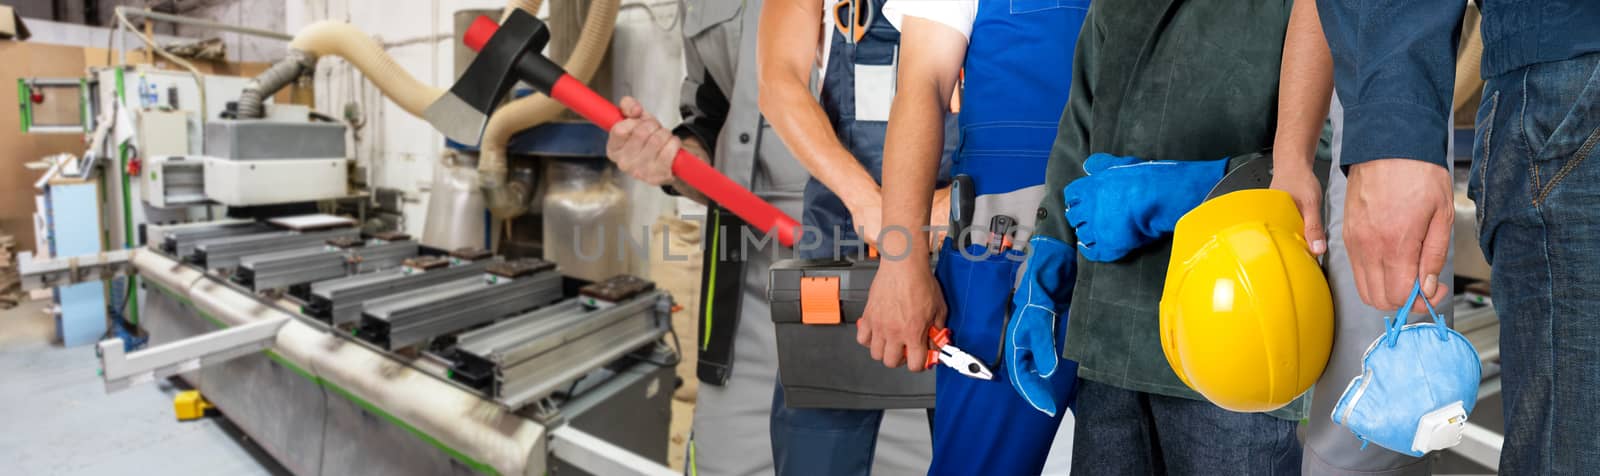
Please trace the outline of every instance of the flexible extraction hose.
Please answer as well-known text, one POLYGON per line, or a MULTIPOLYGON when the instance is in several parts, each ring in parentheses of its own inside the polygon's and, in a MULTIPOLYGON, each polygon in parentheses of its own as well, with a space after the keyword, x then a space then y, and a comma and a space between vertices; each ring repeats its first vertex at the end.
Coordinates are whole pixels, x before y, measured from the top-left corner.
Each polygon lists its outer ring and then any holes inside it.
MULTIPOLYGON (((512 134, 555 119, 566 107, 542 94, 534 94, 511 102, 495 111, 487 123, 480 146, 479 181, 484 191, 487 204, 492 214, 501 219, 518 216, 526 211, 530 190, 519 184, 507 184, 507 146, 512 134)), ((590 4, 579 40, 564 66, 570 75, 582 82, 591 80, 604 58, 614 31, 620 0, 596 0, 590 4)), ((530 14, 537 11, 539 0, 513 0, 513 5, 533 6, 530 14)))
POLYGON ((314 23, 300 30, 289 45, 290 53, 286 58, 253 79, 241 97, 239 103, 239 118, 260 118, 265 113, 260 103, 304 72, 314 67, 317 58, 328 55, 338 56, 351 63, 386 96, 412 115, 420 117, 425 109, 443 94, 444 90, 419 82, 396 63, 376 40, 348 23, 324 20, 314 23))
MULTIPOLYGON (((321 20, 302 29, 290 44, 290 55, 253 79, 239 101, 239 118, 259 118, 264 116, 262 102, 304 72, 314 67, 317 58, 328 55, 344 58, 376 85, 381 92, 413 116, 421 117, 427 107, 444 94, 445 90, 419 82, 396 63, 377 41, 347 23, 321 20)), ((531 190, 524 184, 506 184, 506 147, 512 134, 554 119, 564 109, 559 103, 539 94, 513 101, 492 113, 482 140, 479 164, 479 179, 491 211, 498 218, 515 217, 525 212, 531 190)), ((575 77, 583 81, 590 81, 603 59, 615 26, 620 0, 597 0, 591 4, 578 42, 565 67, 575 77)), ((503 16, 518 8, 536 16, 543 0, 510 0, 503 16)))
POLYGON ((503 11, 499 21, 503 23, 510 15, 514 9, 520 9, 532 16, 537 17, 538 13, 544 0, 509 0, 507 5, 503 11))
POLYGON ((299 77, 302 71, 313 68, 315 64, 315 57, 301 50, 291 50, 287 56, 249 81, 243 89, 237 104, 237 117, 248 119, 265 117, 264 101, 267 96, 275 93, 299 77))
POLYGON ((1462 50, 1459 55, 1455 75, 1453 103, 1454 111, 1476 110, 1477 105, 1470 102, 1482 92, 1484 85, 1481 70, 1481 61, 1484 48, 1481 31, 1481 18, 1475 9, 1469 8, 1466 13, 1466 18, 1461 43, 1462 50))

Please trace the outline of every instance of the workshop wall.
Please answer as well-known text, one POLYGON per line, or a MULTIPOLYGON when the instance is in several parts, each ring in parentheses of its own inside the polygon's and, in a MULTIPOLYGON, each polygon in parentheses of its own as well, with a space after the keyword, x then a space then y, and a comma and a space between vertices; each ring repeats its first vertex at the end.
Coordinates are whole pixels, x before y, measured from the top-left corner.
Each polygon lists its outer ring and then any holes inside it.
MULTIPOLYGON (((284 31, 285 13, 287 2, 226 0, 213 0, 199 3, 192 9, 181 13, 182 15, 269 30, 284 31)), ((204 28, 182 25, 177 25, 175 33, 178 37, 203 38, 217 37, 223 39, 230 61, 273 62, 283 55, 285 43, 274 39, 254 37, 237 33, 216 31, 204 28)))

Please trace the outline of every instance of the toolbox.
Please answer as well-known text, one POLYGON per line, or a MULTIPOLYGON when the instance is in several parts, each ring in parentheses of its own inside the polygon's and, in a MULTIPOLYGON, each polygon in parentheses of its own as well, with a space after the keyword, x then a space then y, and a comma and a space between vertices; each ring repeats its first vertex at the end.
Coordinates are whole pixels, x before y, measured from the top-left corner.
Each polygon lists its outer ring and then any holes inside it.
POLYGON ((869 349, 856 342, 856 323, 866 307, 868 292, 878 267, 878 260, 812 260, 790 259, 775 262, 770 269, 769 301, 776 335, 780 374, 786 405, 795 408, 865 409, 928 408, 934 407, 935 373, 932 369, 913 374, 904 368, 888 368, 871 357, 869 349))

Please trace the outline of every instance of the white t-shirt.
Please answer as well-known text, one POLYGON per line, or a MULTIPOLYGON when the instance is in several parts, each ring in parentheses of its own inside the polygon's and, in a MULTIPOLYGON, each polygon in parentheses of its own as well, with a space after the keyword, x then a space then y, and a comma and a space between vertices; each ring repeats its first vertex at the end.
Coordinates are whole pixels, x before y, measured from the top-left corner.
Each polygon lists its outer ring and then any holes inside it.
POLYGON ((970 39, 970 34, 977 12, 979 0, 889 0, 883 8, 883 15, 898 29, 903 29, 903 20, 905 16, 913 16, 937 22, 946 25, 970 39))

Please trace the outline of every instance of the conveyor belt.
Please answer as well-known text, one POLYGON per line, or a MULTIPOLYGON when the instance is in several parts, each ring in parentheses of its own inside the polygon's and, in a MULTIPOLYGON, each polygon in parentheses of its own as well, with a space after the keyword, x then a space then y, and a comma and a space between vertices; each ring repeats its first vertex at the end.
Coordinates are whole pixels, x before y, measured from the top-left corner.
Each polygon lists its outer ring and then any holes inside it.
POLYGON ((359 337, 385 349, 404 348, 437 337, 491 322, 503 317, 551 303, 560 298, 562 293, 562 278, 551 263, 542 271, 514 279, 491 275, 471 277, 421 289, 403 296, 376 300, 365 304, 360 328, 357 333, 359 337))

